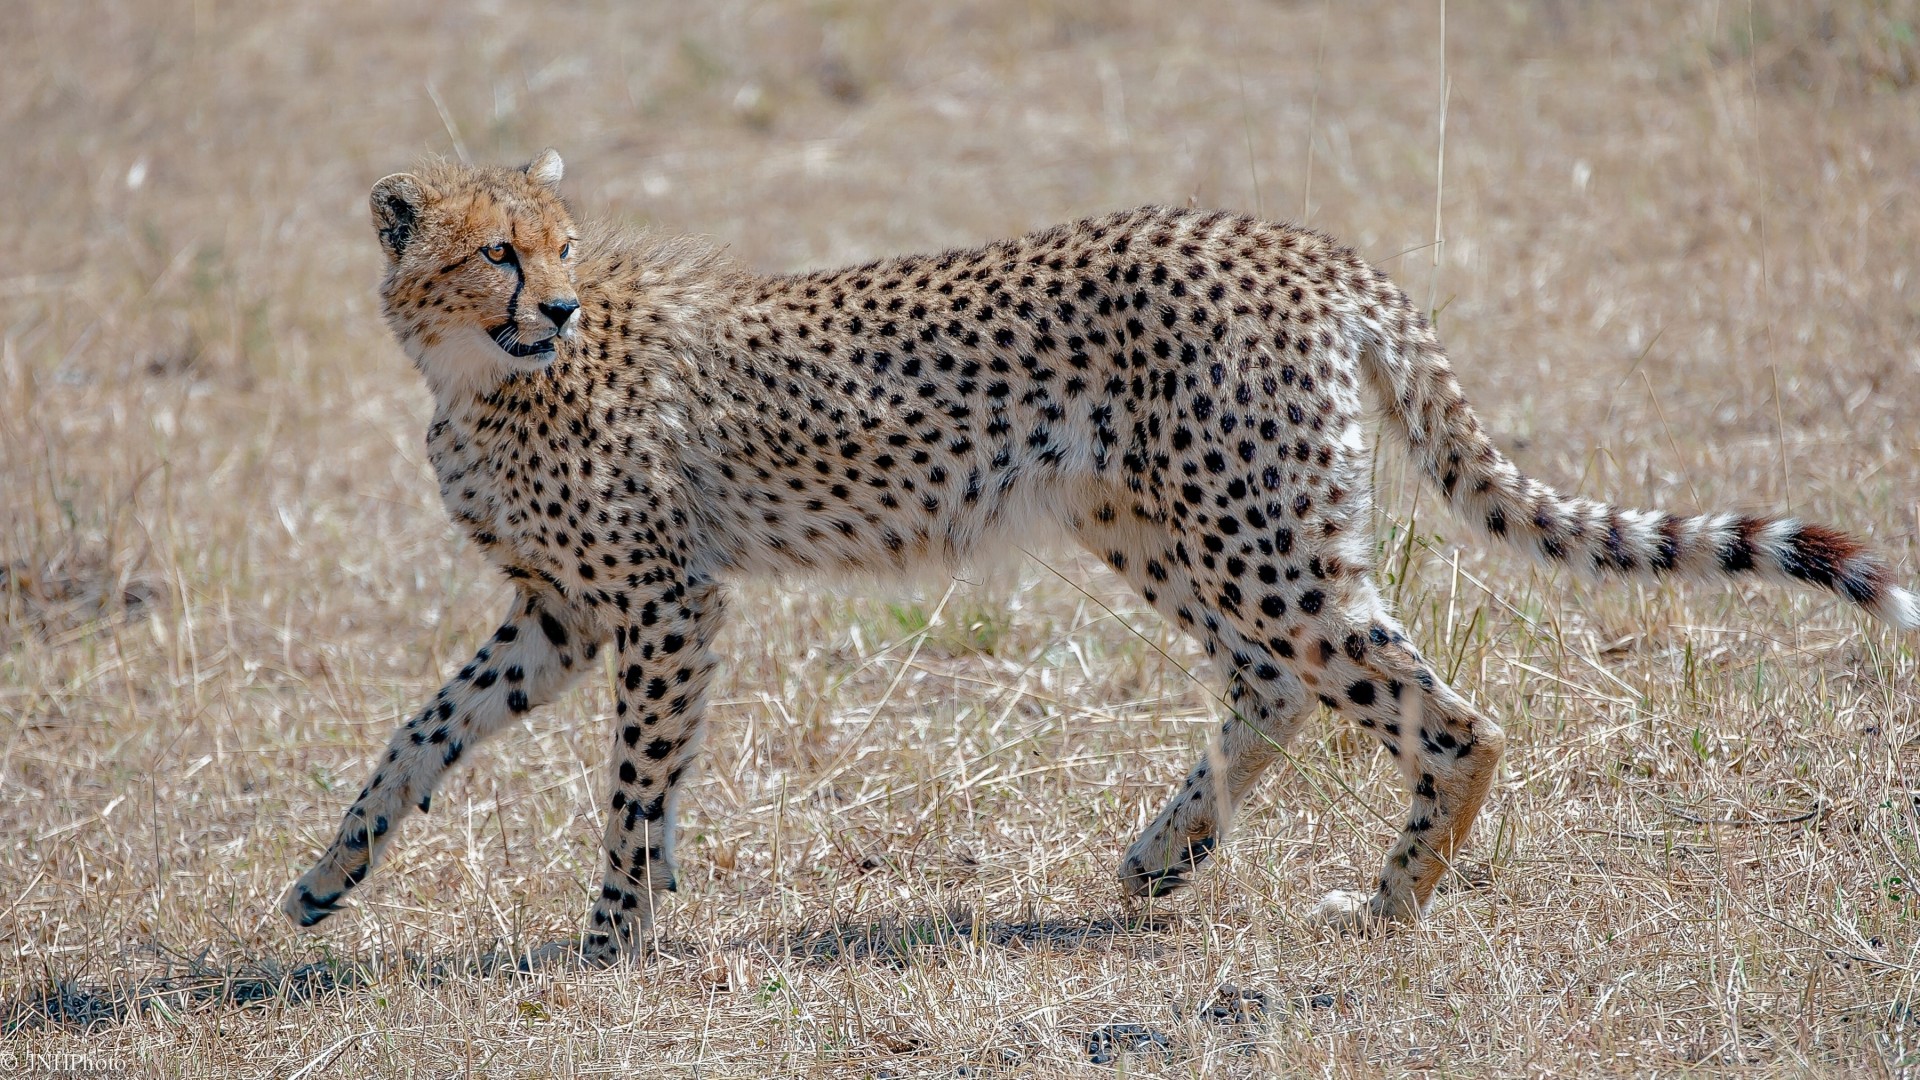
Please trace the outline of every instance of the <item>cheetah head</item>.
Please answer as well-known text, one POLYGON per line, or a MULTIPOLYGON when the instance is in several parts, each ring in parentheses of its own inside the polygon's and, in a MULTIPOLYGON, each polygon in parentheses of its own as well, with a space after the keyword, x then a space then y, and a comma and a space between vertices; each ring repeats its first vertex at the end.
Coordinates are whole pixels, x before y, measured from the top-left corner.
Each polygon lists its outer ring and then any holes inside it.
POLYGON ((467 392, 486 393, 511 374, 543 371, 574 334, 578 301, 572 268, 578 235, 557 189, 564 168, 559 154, 550 148, 522 169, 488 168, 437 162, 378 180, 370 193, 373 223, 387 262, 381 294, 386 320, 438 396, 448 398, 467 392))

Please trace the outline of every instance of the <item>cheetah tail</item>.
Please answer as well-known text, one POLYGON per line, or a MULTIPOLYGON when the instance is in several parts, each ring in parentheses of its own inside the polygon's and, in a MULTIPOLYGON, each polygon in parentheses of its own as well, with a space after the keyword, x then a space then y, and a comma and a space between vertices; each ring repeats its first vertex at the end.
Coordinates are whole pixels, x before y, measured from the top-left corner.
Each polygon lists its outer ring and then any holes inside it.
POLYGON ((1893 583, 1890 568, 1861 541, 1838 531, 1789 518, 1718 513, 1691 516, 1618 508, 1602 502, 1564 495, 1525 475, 1494 445, 1466 400, 1445 355, 1424 319, 1410 312, 1396 333, 1376 332, 1363 349, 1363 367, 1412 453, 1461 517, 1491 536, 1512 543, 1548 561, 1591 574, 1710 579, 1749 573, 1784 582, 1797 582, 1833 592, 1899 629, 1920 629, 1920 596, 1893 583))

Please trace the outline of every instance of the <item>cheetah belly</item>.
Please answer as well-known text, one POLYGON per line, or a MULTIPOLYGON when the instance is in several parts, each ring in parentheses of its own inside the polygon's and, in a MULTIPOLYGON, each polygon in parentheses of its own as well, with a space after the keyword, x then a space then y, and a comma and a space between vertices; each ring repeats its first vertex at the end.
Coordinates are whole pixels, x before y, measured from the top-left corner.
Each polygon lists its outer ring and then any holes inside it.
POLYGON ((696 509, 736 569, 753 575, 905 578, 943 573, 1055 536, 1070 485, 1052 471, 1011 469, 991 473, 967 468, 943 483, 918 482, 911 491, 896 491, 893 507, 882 505, 870 490, 861 499, 788 499, 780 485, 742 485, 737 503, 696 509), (777 514, 756 508, 781 507, 777 514))

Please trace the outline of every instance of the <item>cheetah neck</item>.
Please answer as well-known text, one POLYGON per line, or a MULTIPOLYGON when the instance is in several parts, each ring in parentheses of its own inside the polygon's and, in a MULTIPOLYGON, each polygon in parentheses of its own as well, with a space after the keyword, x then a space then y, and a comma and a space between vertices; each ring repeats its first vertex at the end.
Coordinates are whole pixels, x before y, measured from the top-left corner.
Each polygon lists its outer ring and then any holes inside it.
POLYGON ((504 352, 496 343, 477 327, 463 327, 452 331, 438 332, 420 331, 400 334, 400 343, 424 378, 439 407, 444 409, 489 393, 513 374, 543 371, 550 360, 517 359, 504 352))

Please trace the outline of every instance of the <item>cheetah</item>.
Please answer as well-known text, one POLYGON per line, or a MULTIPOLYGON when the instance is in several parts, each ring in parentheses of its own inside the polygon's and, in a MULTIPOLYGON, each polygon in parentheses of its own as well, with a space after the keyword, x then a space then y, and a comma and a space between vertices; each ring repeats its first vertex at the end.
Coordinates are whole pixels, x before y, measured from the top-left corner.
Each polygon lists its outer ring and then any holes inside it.
POLYGON ((1147 206, 978 247, 785 276, 751 274, 705 244, 601 224, 577 227, 558 191, 563 161, 550 149, 522 169, 433 163, 377 181, 370 206, 386 269, 380 292, 386 321, 434 395, 427 443, 447 512, 514 587, 510 608, 489 641, 397 732, 321 858, 285 895, 282 911, 304 927, 332 915, 450 768, 510 721, 557 697, 609 648, 615 706, 602 881, 575 958, 599 965, 639 954, 675 874, 675 805, 695 761, 728 584, 745 578, 950 569, 1043 527, 1063 527, 1224 668, 1229 713, 1214 747, 1124 855, 1118 875, 1126 896, 1158 896, 1180 887, 1209 856, 1243 798, 1318 705, 1346 716, 1378 738, 1404 778, 1410 807, 1372 889, 1331 893, 1314 910, 1325 922, 1354 929, 1419 919, 1487 797, 1505 741, 1501 725, 1446 684, 1394 617, 1374 581, 1367 400, 1462 520, 1545 561, 1595 575, 1712 578, 1752 574, 1827 589, 1899 629, 1920 626, 1920 604, 1857 539, 1791 518, 1630 510, 1561 494, 1519 472, 1475 417, 1426 316, 1379 271, 1323 234, 1233 214, 1147 206))

